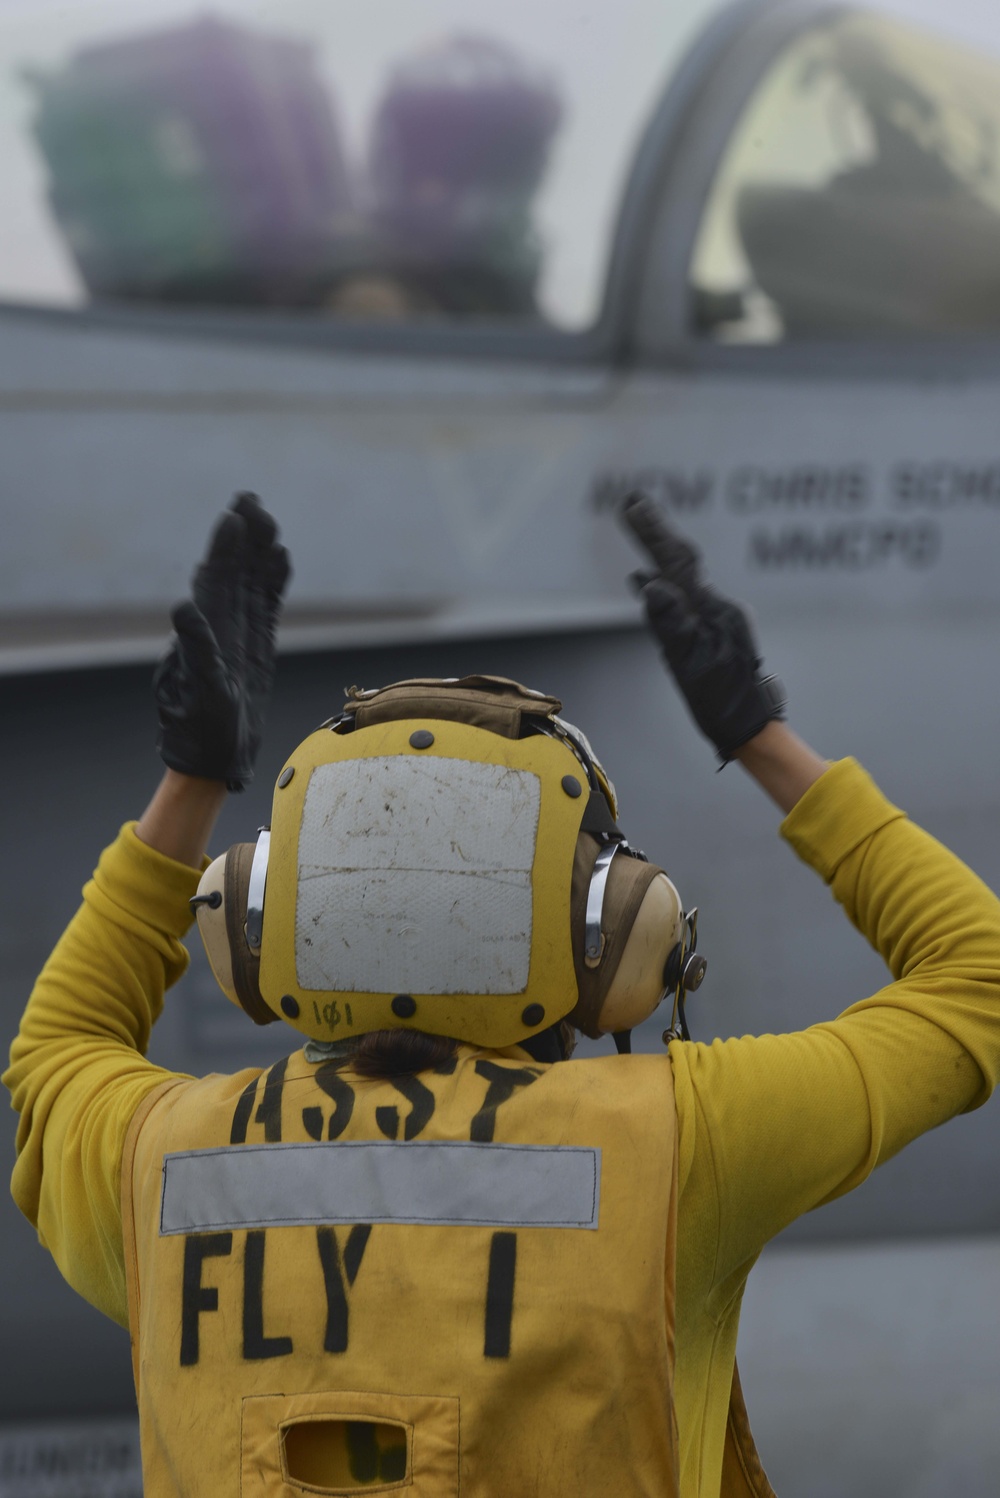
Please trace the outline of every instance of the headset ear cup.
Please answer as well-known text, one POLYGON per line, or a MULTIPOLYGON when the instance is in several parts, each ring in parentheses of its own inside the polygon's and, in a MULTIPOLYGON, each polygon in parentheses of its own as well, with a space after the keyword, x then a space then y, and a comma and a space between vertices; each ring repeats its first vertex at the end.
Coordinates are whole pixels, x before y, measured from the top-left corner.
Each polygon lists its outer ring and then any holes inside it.
POLYGON ((231 958, 234 989, 240 1005, 257 1026, 277 1022, 281 1018, 269 1008, 261 996, 259 985, 260 959, 247 944, 245 927, 250 876, 256 846, 253 842, 232 845, 226 856, 224 887, 225 920, 231 958))
POLYGON ((577 1004, 566 1018, 590 1038, 598 1038, 607 1031, 601 1023, 601 1013, 625 951, 638 913, 651 884, 662 871, 655 865, 621 852, 611 861, 605 893, 602 920, 604 940, 601 957, 596 966, 588 966, 585 957, 585 937, 587 897, 595 863, 602 844, 592 834, 583 832, 578 838, 572 875, 571 916, 573 951, 579 998, 577 1004))
POLYGON ((672 948, 677 951, 684 924, 684 917, 679 896, 673 884, 662 870, 655 868, 653 879, 647 883, 639 908, 633 913, 614 976, 606 994, 599 1017, 600 1028, 603 1033, 632 1028, 650 1016, 666 995, 664 972, 672 948))

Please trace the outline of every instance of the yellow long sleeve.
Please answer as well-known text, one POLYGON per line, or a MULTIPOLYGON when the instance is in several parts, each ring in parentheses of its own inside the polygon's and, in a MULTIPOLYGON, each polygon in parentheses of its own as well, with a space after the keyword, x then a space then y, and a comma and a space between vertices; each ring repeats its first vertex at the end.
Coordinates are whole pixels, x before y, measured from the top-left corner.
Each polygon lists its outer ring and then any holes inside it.
POLYGON ((3 1081, 20 1116, 12 1193, 19 1208, 35 1225, 67 1281, 89 1301, 124 1326, 127 1322, 119 1194, 121 1158, 128 1126, 143 1096, 171 1076, 144 1059, 152 1026, 161 1013, 164 991, 184 973, 188 958, 180 939, 192 922, 187 901, 196 890, 199 872, 161 856, 141 842, 129 823, 105 854, 83 893, 83 903, 45 965, 26 1008, 3 1081))
POLYGON ((849 917, 885 960, 895 981, 833 1020, 797 1033, 672 1046, 677 1103, 681 1178, 677 1280, 677 1403, 685 1492, 716 1492, 741 1300, 748 1273, 763 1246, 796 1217, 856 1186, 878 1165, 922 1133, 987 1099, 1000 1074, 1000 902, 967 867, 888 803, 860 767, 848 760, 834 764, 793 809, 781 829, 794 848, 828 883, 849 917))

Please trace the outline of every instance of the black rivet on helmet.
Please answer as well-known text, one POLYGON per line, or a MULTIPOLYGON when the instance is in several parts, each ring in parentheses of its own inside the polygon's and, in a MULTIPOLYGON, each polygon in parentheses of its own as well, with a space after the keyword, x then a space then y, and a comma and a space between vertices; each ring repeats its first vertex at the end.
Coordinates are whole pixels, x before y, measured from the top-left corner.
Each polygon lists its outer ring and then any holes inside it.
POLYGON ((522 1013, 521 1019, 524 1024, 532 1027, 541 1023, 545 1017, 545 1012, 543 1006, 538 1003, 528 1004, 522 1013))
POLYGON ((425 749, 431 747, 434 742, 434 734, 427 729, 415 730, 411 735, 409 740, 410 746, 416 749, 425 749))
POLYGON ((300 1006, 296 999, 290 995, 286 995, 281 998, 280 1005, 281 1009, 286 1016, 291 1019, 297 1018, 300 1013, 300 1006))
POLYGON ((282 770, 277 782, 277 787, 282 790, 290 783, 295 773, 294 767, 290 766, 282 770))
POLYGON ((401 994, 394 997, 391 1003, 391 1009, 398 1018, 409 1019, 416 1013, 417 1006, 413 997, 407 994, 401 994))
POLYGON ((582 793, 582 787, 580 782, 574 775, 567 775, 562 778, 561 784, 564 791, 567 795, 573 798, 578 798, 582 793))

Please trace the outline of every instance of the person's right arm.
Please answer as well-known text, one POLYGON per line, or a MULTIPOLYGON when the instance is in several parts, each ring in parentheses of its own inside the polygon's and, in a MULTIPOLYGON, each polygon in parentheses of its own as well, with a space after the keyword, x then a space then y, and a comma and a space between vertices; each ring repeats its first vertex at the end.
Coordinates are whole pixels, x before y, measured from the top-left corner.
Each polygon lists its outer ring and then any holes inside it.
POLYGON ((803 1031, 671 1047, 682 1130, 682 1191, 704 1219, 694 1237, 714 1244, 714 1288, 722 1306, 763 1245, 797 1216, 860 1185, 873 1169, 927 1130, 985 1101, 1000 1077, 1000 902, 965 865, 889 803, 854 761, 833 764, 796 804, 781 829, 796 851, 827 881, 846 914, 883 957, 895 981, 845 1010, 840 1017, 803 1031))
POLYGON ((788 814, 825 772, 829 765, 814 750, 790 730, 784 722, 772 719, 752 738, 734 751, 734 756, 784 814, 788 814))
POLYGON ((784 725, 782 696, 759 673, 760 660, 743 612, 702 584, 697 553, 664 525, 648 502, 641 502, 630 522, 660 570, 644 587, 647 611, 671 671, 699 727, 713 740, 723 760, 737 759, 787 815, 781 830, 799 854, 828 882, 845 912, 886 962, 895 981, 835 1019, 800 1033, 671 1046, 680 1124, 681 1186, 687 1217, 686 1241, 712 1260, 711 1280, 720 1315, 764 1243, 800 1214, 855 1187, 877 1166, 923 1132, 986 1100, 1000 1075, 1000 903, 972 872, 889 803, 858 766, 849 760, 829 767, 784 725))

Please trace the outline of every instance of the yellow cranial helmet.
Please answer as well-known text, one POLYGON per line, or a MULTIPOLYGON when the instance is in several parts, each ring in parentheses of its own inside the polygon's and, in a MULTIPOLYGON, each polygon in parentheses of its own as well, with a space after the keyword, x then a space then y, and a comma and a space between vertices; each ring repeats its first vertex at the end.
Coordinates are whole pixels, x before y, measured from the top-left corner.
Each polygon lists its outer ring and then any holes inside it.
POLYGON ((253 844, 238 844, 206 870, 193 903, 214 973, 227 995, 261 1024, 280 1018, 312 1040, 339 1040, 375 1030, 411 1028, 495 1048, 514 1044, 566 1018, 589 1035, 625 1030, 649 1014, 667 991, 701 981, 678 894, 664 872, 630 848, 618 827, 615 790, 582 734, 558 717, 561 703, 500 677, 469 677, 455 680, 411 680, 367 693, 351 688, 345 708, 297 747, 277 778, 271 824, 253 844))

